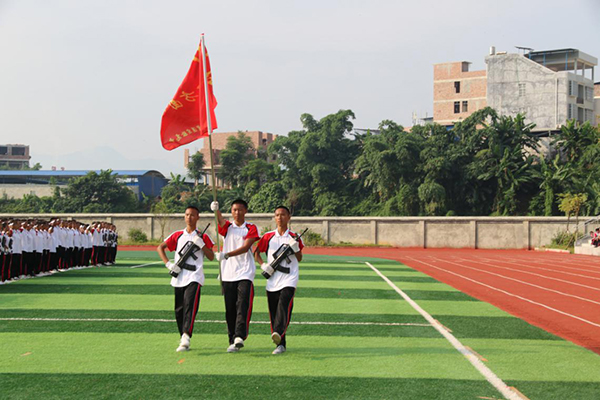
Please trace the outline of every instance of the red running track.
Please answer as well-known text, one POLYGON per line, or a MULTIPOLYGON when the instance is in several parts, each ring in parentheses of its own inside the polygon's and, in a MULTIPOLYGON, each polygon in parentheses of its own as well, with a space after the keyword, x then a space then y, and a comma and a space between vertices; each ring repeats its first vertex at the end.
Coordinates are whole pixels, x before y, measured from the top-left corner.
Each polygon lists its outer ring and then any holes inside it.
POLYGON ((324 247, 320 248, 306 248, 304 252, 309 254, 374 257, 397 260, 405 264, 480 300, 485 301, 511 314, 545 330, 600 354, 600 258, 589 256, 519 250, 426 249, 378 248, 337 248, 324 247))

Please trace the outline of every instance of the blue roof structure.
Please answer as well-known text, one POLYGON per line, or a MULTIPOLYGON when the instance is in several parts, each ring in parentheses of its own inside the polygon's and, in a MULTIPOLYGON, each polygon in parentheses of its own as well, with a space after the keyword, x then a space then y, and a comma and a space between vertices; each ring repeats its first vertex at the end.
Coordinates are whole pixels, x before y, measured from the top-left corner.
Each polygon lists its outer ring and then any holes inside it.
MULTIPOLYGON (((52 179, 56 184, 67 184, 70 179, 84 176, 91 172, 101 173, 101 170, 37 170, 0 170, 0 184, 18 184, 46 185, 50 184, 52 179)), ((127 186, 135 193, 140 201, 144 195, 151 197, 158 196, 164 186, 168 184, 168 180, 161 172, 154 170, 112 170, 112 174, 125 178, 122 182, 127 186)))
MULTIPOLYGON (((59 177, 84 176, 91 172, 101 173, 101 170, 0 170, 0 177, 20 177, 33 176, 31 177, 52 176, 59 177)), ((142 176, 151 173, 156 176, 163 176, 160 172, 153 170, 112 170, 112 173, 116 175, 137 176, 142 176)))

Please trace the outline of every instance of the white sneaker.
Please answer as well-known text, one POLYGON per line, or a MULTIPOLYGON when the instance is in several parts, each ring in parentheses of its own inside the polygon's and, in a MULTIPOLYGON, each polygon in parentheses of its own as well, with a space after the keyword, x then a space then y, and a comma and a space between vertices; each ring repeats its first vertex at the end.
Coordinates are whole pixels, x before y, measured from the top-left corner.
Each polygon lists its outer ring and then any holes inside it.
POLYGON ((281 354, 285 352, 286 350, 286 348, 282 345, 278 345, 274 351, 271 353, 275 355, 277 354, 281 354))
POLYGON ((271 336, 272 341, 277 345, 279 345, 281 342, 281 335, 279 333, 275 332, 273 332, 271 336))
POLYGON ((230 353, 239 352, 239 348, 238 347, 237 348, 235 344, 231 344, 227 349, 227 352, 230 353))
POLYGON ((190 336, 186 333, 184 333, 181 338, 179 347, 175 350, 178 352, 184 351, 188 351, 190 346, 190 336))
POLYGON ((244 340, 240 337, 236 337, 234 340, 234 344, 238 349, 244 347, 244 340))
POLYGON ((181 345, 177 347, 176 352, 180 352, 189 351, 189 348, 190 347, 181 345))

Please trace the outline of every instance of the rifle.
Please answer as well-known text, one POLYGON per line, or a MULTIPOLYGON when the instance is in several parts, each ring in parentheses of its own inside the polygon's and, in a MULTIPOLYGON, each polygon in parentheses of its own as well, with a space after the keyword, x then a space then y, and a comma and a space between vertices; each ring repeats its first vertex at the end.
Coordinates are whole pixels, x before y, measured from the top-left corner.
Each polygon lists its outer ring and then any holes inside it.
MULTIPOLYGON (((292 261, 288 258, 292 255, 295 254, 290 245, 286 243, 281 245, 274 254, 274 259, 269 265, 273 270, 273 274, 271 274, 265 270, 261 273, 267 280, 273 275, 275 271, 279 271, 285 273, 289 273, 290 271, 289 267, 285 267, 281 266, 284 260, 289 264, 292 261)), ((297 238, 293 238, 297 241, 308 231, 307 227, 297 238)))
POLYGON ((179 268, 179 272, 172 270, 169 272, 171 276, 177 278, 181 270, 184 269, 192 271, 196 271, 196 265, 187 264, 187 260, 191 257, 194 261, 198 258, 195 254, 195 252, 201 249, 201 245, 200 241, 203 237, 204 234, 210 225, 210 222, 204 229, 201 234, 192 241, 188 241, 184 246, 179 252, 179 259, 174 265, 179 268))

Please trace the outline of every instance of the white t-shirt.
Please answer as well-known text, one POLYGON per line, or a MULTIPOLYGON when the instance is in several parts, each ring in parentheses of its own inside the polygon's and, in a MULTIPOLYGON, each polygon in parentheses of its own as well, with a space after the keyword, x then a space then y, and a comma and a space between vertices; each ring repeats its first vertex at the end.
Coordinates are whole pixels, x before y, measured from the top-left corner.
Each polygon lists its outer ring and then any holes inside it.
MULTIPOLYGON (((285 259, 280 266, 290 268, 289 275, 280 271, 276 271, 266 282, 266 290, 270 292, 278 291, 286 287, 292 287, 296 288, 299 278, 299 265, 296 255, 289 256, 290 264, 285 259)), ((257 246, 258 253, 267 253, 267 263, 274 261, 274 253, 278 250, 281 245, 286 244, 293 238, 299 236, 288 229, 283 235, 280 235, 277 230, 267 232, 260 240, 257 246)), ((301 251, 304 247, 301 237, 298 244, 301 251)))
MULTIPOLYGON (((252 251, 252 247, 244 254, 234 256, 222 261, 221 266, 221 280, 225 282, 233 282, 243 280, 248 280, 253 281, 255 274, 255 264, 252 251)), ((226 221, 224 226, 219 226, 218 231, 224 238, 223 249, 223 253, 228 253, 242 247, 246 239, 259 238, 258 231, 256 225, 245 221, 240 227, 229 221, 226 221)))
MULTIPOLYGON (((191 271, 186 269, 182 269, 177 278, 172 277, 171 284, 174 287, 184 287, 188 285, 192 282, 198 282, 202 287, 205 279, 203 269, 204 252, 200 249, 193 254, 198 258, 189 257, 185 263, 196 266, 196 271, 191 271)), ((175 257, 174 261, 177 262, 180 257, 179 253, 183 248, 187 242, 192 240, 201 234, 196 230, 189 234, 186 229, 172 233, 172 234, 164 240, 169 251, 175 251, 175 257)), ((212 248, 214 245, 211 238, 205 233, 202 238, 208 248, 212 248)))
POLYGON ((15 254, 21 254, 23 250, 22 239, 22 232, 18 229, 13 229, 12 234, 13 243, 12 244, 12 253, 15 254))

